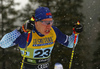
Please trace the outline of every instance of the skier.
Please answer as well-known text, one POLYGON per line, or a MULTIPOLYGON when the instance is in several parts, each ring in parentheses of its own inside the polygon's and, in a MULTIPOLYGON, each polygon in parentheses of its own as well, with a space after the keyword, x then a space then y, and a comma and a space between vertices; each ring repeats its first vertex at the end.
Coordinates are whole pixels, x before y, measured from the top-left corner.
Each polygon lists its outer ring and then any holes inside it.
MULTIPOLYGON (((67 47, 72 48, 73 48, 74 38, 75 34, 80 34, 78 33, 82 32, 82 26, 80 25, 75 24, 74 27, 72 35, 70 36, 64 34, 57 28, 51 25, 55 22, 54 21, 52 17, 52 15, 49 9, 50 8, 44 7, 40 7, 36 9, 35 14, 35 21, 33 17, 29 20, 26 21, 25 24, 22 25, 22 27, 20 27, 11 32, 4 35, 0 42, 0 47, 5 48, 7 48, 13 46, 17 44, 19 45, 19 48, 21 52, 22 57, 23 56, 25 49, 25 47, 27 48, 26 51, 24 63, 23 69, 48 69, 49 64, 50 60, 50 57, 52 52, 53 46, 54 48, 55 41, 57 41, 67 47), (28 33, 30 33, 30 34, 27 46, 26 45, 26 44, 28 33)), ((77 45, 78 37, 77 35, 76 43, 77 45)))

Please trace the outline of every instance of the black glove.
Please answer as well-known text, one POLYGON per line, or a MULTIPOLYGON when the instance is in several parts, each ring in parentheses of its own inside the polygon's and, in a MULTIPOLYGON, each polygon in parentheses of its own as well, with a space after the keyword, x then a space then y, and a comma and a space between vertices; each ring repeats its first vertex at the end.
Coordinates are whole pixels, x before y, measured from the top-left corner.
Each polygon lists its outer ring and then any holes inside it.
POLYGON ((76 33, 81 33, 83 31, 83 27, 82 24, 81 26, 79 22, 79 24, 76 23, 73 27, 73 32, 76 33))
POLYGON ((23 32, 27 32, 31 31, 34 27, 34 21, 28 20, 24 23, 26 24, 21 25, 23 26, 17 29, 22 35, 23 32))
POLYGON ((27 20, 25 24, 22 25, 24 25, 24 29, 27 30, 32 30, 34 27, 34 21, 27 20))

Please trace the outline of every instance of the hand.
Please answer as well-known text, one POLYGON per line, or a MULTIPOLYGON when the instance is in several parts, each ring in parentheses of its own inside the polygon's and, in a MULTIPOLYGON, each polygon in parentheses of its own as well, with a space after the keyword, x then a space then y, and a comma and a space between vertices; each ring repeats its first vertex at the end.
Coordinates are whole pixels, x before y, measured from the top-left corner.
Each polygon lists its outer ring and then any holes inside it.
POLYGON ((22 34, 24 32, 30 32, 34 27, 34 21, 28 20, 25 22, 26 23, 21 26, 23 27, 19 27, 17 30, 22 34))
POLYGON ((34 27, 34 21, 27 20, 25 23, 24 25, 23 23, 22 29, 24 32, 28 32, 32 30, 34 27))
POLYGON ((74 34, 78 34, 82 32, 83 30, 82 24, 81 26, 78 20, 78 22, 73 26, 73 30, 74 34))

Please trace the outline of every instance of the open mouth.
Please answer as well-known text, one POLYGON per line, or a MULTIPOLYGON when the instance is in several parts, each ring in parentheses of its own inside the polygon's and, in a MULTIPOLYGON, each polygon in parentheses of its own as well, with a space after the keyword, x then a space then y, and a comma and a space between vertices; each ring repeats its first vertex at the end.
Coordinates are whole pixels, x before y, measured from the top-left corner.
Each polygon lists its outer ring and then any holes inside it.
POLYGON ((51 31, 48 29, 44 32, 49 33, 51 31))

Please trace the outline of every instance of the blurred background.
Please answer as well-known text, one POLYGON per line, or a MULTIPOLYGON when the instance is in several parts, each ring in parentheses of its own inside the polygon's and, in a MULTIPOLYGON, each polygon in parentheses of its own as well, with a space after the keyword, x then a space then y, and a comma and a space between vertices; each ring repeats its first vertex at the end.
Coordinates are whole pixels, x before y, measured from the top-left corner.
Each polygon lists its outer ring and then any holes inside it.
MULTIPOLYGON (((72 65, 72 69, 100 69, 100 26, 99 28, 100 24, 100 0, 0 0, 0 41, 5 34, 10 32, 12 31, 23 24, 26 20, 30 19, 35 13, 35 9, 39 7, 40 6, 44 6, 50 8, 51 12, 53 16, 54 22, 54 26, 58 27, 62 32, 70 36, 72 33, 72 29, 74 24, 78 21, 82 24, 84 28, 83 32, 79 35, 79 40, 75 49, 75 52, 72 65)), ((5 49, 0 48, 0 69, 20 69, 20 65, 21 57, 18 47, 18 45, 5 49)), ((54 64, 58 62, 62 64, 64 68, 64 69, 68 69, 69 65, 69 62, 71 57, 72 49, 66 47, 56 42, 56 43, 52 52, 52 54, 50 66, 49 68, 52 69, 54 68, 54 64)))

